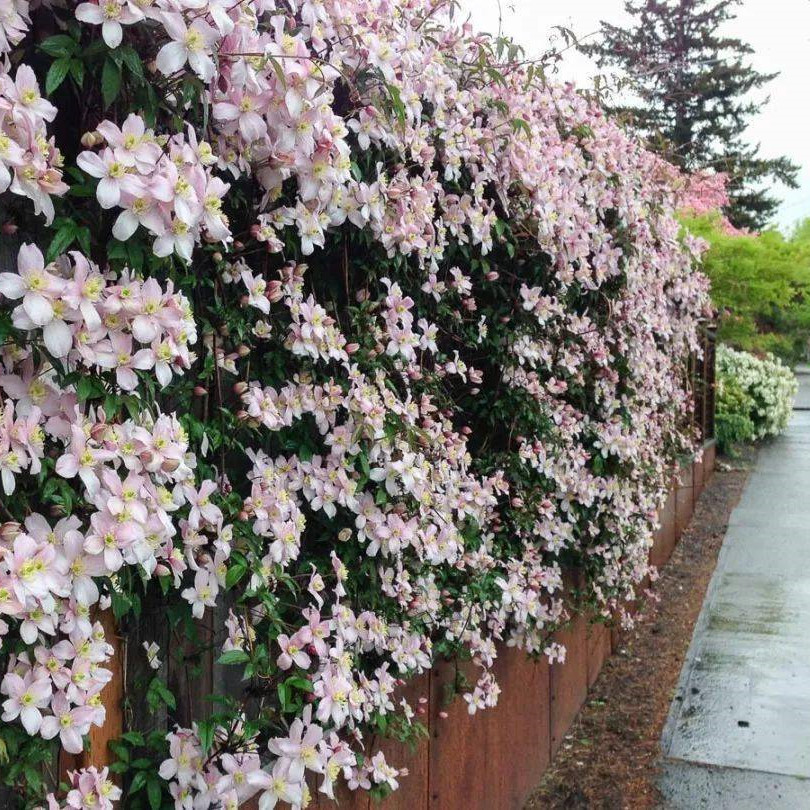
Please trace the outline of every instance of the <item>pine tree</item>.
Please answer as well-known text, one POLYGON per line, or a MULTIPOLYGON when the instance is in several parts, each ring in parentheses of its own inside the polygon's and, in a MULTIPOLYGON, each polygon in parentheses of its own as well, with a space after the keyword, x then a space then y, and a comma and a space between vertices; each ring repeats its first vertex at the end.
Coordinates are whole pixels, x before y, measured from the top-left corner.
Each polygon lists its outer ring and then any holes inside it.
POLYGON ((752 96, 778 75, 757 72, 747 60, 754 50, 744 41, 723 35, 720 29, 735 16, 734 8, 742 0, 626 0, 625 9, 634 19, 634 25, 624 28, 603 21, 599 39, 580 46, 583 52, 595 58, 600 69, 617 68, 629 77, 628 84, 637 102, 614 107, 611 111, 646 138, 650 146, 687 171, 711 168, 728 173, 731 204, 725 213, 736 227, 762 228, 777 209, 780 201, 769 193, 768 181, 774 179, 795 188, 798 166, 785 157, 769 159, 759 157, 759 145, 746 144, 743 136, 749 122, 768 100, 757 100, 752 96))

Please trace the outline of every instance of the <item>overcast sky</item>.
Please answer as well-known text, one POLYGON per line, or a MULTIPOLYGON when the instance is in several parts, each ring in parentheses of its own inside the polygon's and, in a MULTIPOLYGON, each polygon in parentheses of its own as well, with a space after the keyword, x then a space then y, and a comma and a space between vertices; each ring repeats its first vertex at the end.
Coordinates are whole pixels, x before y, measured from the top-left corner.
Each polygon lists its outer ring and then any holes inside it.
MULTIPOLYGON (((801 165, 798 189, 792 190, 777 184, 775 195, 783 200, 775 222, 786 231, 798 220, 810 216, 810 0, 743 0, 737 19, 729 23, 726 31, 750 43, 756 49, 752 64, 761 72, 781 72, 764 92, 770 95, 771 101, 752 122, 747 133, 748 140, 753 143, 760 142, 763 157, 785 155, 801 165)), ((547 50, 555 34, 553 26, 562 25, 572 29, 580 39, 598 30, 601 18, 617 24, 627 19, 622 0, 502 0, 502 31, 522 44, 529 56, 536 56, 547 50)), ((572 49, 566 52, 558 74, 559 78, 588 86, 597 69, 589 59, 572 49)), ((471 13, 476 29, 492 33, 498 32, 499 12, 497 0, 460 0, 461 6, 471 13)))

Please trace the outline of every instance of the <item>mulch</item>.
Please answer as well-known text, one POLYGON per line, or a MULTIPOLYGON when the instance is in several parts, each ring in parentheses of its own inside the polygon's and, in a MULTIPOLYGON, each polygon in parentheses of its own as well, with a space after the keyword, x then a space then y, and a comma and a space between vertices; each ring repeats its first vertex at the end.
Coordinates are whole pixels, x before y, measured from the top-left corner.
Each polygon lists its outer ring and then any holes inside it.
POLYGON ((655 595, 633 629, 623 632, 618 650, 606 663, 583 708, 545 777, 524 810, 646 810, 659 807, 661 799, 656 786, 661 734, 689 644, 733 508, 739 500, 754 458, 753 450, 738 458, 718 460, 718 469, 699 499, 693 519, 653 589, 655 595))

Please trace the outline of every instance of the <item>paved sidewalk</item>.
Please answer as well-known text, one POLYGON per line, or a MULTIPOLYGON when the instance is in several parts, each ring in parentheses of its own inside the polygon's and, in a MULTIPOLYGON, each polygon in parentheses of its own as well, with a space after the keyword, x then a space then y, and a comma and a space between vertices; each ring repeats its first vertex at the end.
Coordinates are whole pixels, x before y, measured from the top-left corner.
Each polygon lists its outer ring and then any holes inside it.
MULTIPOLYGON (((662 740, 664 757, 660 785, 668 810, 703 808, 714 810, 803 810, 810 807, 810 411, 796 410, 786 434, 763 446, 740 502, 732 517, 682 672, 662 740)), ((802 369, 797 406, 810 404, 810 369, 802 369)))

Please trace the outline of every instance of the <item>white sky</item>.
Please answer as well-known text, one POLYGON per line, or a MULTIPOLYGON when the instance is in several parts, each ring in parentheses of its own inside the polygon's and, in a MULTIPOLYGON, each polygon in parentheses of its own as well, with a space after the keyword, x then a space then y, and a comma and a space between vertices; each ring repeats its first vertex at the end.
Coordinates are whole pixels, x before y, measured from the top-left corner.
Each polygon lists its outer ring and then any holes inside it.
MULTIPOLYGON (((751 143, 761 143, 761 154, 766 157, 785 155, 800 165, 799 188, 790 190, 778 184, 773 192, 784 201, 774 222, 787 231, 796 221, 810 216, 810 0, 744 0, 738 10, 738 18, 728 24, 727 32, 751 44, 756 51, 751 60, 754 67, 762 72, 781 72, 779 76, 765 88, 761 95, 770 94, 771 101, 752 122, 746 136, 751 143)), ((502 0, 502 32, 519 42, 530 56, 537 56, 549 49, 551 41, 561 42, 552 27, 563 24, 581 38, 598 30, 601 18, 618 25, 627 18, 622 0, 502 0)), ((559 80, 572 80, 582 86, 589 86, 593 75, 598 71, 592 62, 573 48, 566 52, 558 73, 559 80)), ((471 14, 476 29, 497 34, 499 22, 499 0, 460 0, 461 7, 471 14)))

